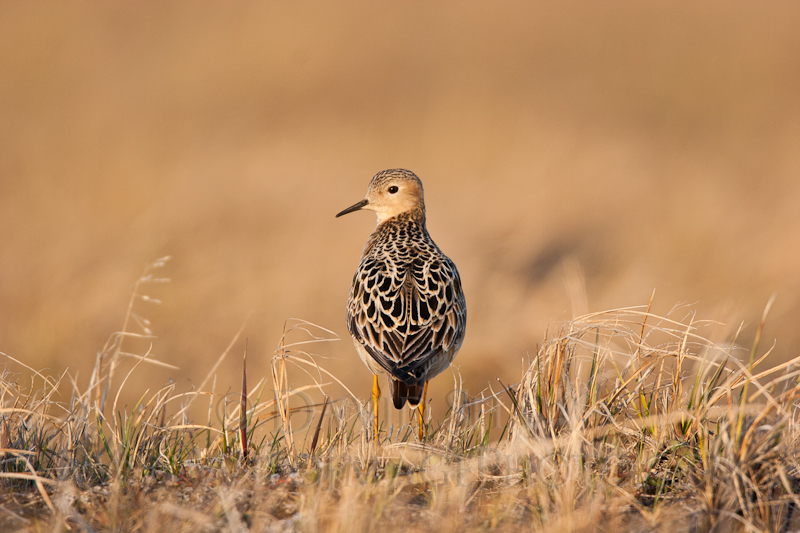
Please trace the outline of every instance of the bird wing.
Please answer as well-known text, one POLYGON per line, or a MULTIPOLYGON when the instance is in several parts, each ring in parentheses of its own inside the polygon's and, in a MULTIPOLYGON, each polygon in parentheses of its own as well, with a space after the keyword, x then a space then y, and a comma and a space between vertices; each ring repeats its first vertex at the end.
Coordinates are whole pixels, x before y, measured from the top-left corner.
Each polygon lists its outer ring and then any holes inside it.
POLYGON ((365 258, 354 277, 348 302, 348 330, 380 366, 397 378, 409 384, 414 384, 424 380, 433 360, 446 356, 452 358, 463 340, 466 323, 466 306, 459 275, 455 266, 445 255, 426 261, 419 257, 402 264, 373 257, 365 258))

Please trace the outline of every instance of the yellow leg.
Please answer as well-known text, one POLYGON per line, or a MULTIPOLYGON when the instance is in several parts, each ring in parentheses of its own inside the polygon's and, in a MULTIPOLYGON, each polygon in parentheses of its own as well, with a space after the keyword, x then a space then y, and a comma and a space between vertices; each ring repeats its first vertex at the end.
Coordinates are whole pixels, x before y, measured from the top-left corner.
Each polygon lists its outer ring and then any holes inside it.
POLYGON ((374 436, 376 443, 378 439, 379 421, 379 412, 378 407, 379 401, 378 401, 381 396, 381 392, 378 383, 378 378, 376 374, 374 377, 372 392, 372 398, 374 410, 374 436))
POLYGON ((419 436, 421 442, 424 438, 424 431, 425 427, 424 418, 424 414, 427 392, 428 383, 426 380, 424 387, 422 400, 418 407, 418 416, 419 436))

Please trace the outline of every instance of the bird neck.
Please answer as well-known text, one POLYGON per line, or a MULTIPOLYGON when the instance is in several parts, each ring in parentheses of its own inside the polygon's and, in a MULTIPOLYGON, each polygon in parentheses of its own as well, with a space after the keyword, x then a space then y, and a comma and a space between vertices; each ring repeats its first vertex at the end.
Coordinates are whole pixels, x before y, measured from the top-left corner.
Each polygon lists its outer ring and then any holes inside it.
POLYGON ((424 229, 426 229, 426 220, 424 207, 416 207, 392 216, 382 216, 379 212, 377 226, 376 230, 387 224, 418 224, 424 229))
POLYGON ((427 232, 424 209, 416 208, 402 213, 378 223, 376 228, 369 238, 364 249, 363 255, 368 255, 376 246, 380 247, 386 240, 399 233, 402 228, 406 228, 407 234, 414 234, 427 236, 427 232), (417 226, 416 230, 413 226, 417 226))

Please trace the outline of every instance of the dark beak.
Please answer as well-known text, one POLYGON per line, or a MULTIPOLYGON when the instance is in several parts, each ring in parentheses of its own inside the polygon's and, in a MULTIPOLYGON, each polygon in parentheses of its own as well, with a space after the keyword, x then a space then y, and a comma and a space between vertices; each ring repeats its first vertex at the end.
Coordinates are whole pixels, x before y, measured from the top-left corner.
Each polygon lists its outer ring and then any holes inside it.
POLYGON ((355 211, 359 210, 368 205, 368 201, 369 200, 365 199, 361 201, 342 211, 336 215, 336 218, 355 211))

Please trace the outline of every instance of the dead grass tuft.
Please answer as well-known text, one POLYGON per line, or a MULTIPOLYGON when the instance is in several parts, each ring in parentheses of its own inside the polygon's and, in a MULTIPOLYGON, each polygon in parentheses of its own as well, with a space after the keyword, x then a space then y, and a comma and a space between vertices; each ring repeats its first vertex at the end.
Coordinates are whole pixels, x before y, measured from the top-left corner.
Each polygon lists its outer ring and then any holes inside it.
MULTIPOLYGON (((273 359, 271 376, 248 390, 243 366, 242 390, 232 395, 219 394, 214 372, 224 362, 228 347, 199 388, 179 394, 172 383, 155 391, 144 390, 134 408, 119 408, 116 399, 128 379, 113 380, 132 322, 144 324, 133 311, 143 286, 162 262, 150 266, 136 286, 124 327, 101 352, 89 386, 82 391, 67 373, 52 378, 35 371, 32 383, 24 388, 7 369, 0 377, 0 526, 3 530, 246 531, 424 531, 428 530, 569 531, 785 531, 799 520, 792 513, 798 501, 798 394, 800 390, 800 357, 766 370, 759 367, 765 355, 756 342, 746 363, 734 336, 721 345, 702 336, 708 325, 690 314, 684 319, 652 314, 648 305, 579 316, 546 337, 516 384, 493 383, 476 398, 461 393, 456 373, 452 407, 442 421, 428 421, 428 437, 421 443, 411 422, 383 428, 378 443, 371 438, 369 405, 348 392, 336 400, 328 393, 344 385, 304 349, 310 344, 334 339, 333 333, 306 322, 290 320, 273 359), (294 389, 292 374, 301 372, 313 378, 314 384, 294 389), (207 422, 196 422, 189 415, 209 400, 207 422), (56 391, 72 387, 69 403, 56 402, 56 391)), ((136 366, 150 362, 149 352, 136 357, 136 366)))

